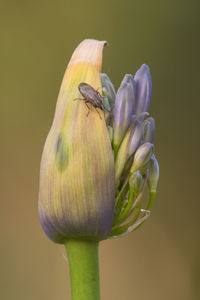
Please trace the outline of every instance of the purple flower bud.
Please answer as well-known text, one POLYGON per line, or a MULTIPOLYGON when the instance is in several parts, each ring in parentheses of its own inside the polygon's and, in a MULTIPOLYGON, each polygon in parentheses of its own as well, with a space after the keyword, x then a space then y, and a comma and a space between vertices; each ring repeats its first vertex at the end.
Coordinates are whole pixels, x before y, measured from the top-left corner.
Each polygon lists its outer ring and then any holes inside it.
POLYGON ((136 73, 134 77, 134 80, 136 84, 136 91, 135 89, 136 97, 136 104, 134 113, 139 114, 142 112, 146 112, 148 109, 150 102, 151 98, 152 86, 150 71, 148 66, 144 64, 143 64, 139 70, 136 73))
POLYGON ((149 113, 147 112, 143 112, 137 115, 133 115, 136 116, 137 120, 142 121, 148 116, 149 116, 149 113))
POLYGON ((107 74, 103 73, 101 73, 101 78, 103 89, 103 93, 106 97, 107 96, 111 106, 113 106, 115 102, 116 93, 115 90, 114 86, 111 81, 107 74))
POLYGON ((147 119, 146 119, 143 124, 144 128, 144 141, 147 142, 148 142, 152 143, 154 139, 155 133, 155 120, 151 117, 147 119))
POLYGON ((151 168, 153 164, 153 162, 151 158, 147 163, 140 168, 140 171, 143 176, 146 176, 151 168))
POLYGON ((131 123, 135 104, 135 95, 132 75, 126 74, 117 93, 114 111, 114 148, 117 150, 127 130, 131 123))
POLYGON ((134 157, 134 161, 132 166, 131 168, 131 172, 134 172, 144 167, 148 162, 150 160, 154 150, 154 145, 148 142, 147 142, 143 144, 137 149, 137 150, 134 157))
POLYGON ((159 165, 156 158, 155 159, 155 155, 152 155, 151 161, 152 160, 153 162, 152 167, 151 167, 148 179, 148 183, 150 191, 152 192, 156 192, 158 182, 159 178, 159 165))
POLYGON ((116 181, 119 179, 123 171, 125 164, 130 157, 137 149, 140 143, 143 136, 143 127, 142 122, 138 121, 139 120, 134 120, 128 130, 120 146, 119 150, 117 154, 115 166, 115 175, 116 181))
POLYGON ((137 149, 142 139, 143 133, 144 133, 142 124, 143 123, 138 120, 136 120, 135 123, 134 130, 131 130, 129 137, 129 139, 127 147, 128 157, 130 157, 137 149))
POLYGON ((124 82, 125 83, 130 83, 133 87, 134 89, 135 85, 135 82, 132 74, 125 74, 125 75, 121 83, 122 86, 124 82))
POLYGON ((141 175, 140 171, 135 171, 137 172, 134 172, 131 176, 129 180, 129 186, 132 190, 133 188, 134 193, 135 193, 137 197, 138 195, 141 191, 142 191, 144 183, 144 180, 142 174, 141 175))

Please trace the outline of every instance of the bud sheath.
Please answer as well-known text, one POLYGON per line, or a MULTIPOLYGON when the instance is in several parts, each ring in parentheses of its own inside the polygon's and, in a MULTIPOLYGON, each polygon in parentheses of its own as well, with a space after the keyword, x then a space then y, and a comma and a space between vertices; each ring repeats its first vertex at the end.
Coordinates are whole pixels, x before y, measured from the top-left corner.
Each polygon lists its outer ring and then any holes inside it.
POLYGON ((64 243, 66 239, 72 237, 99 240, 103 239, 109 235, 112 225, 114 211, 115 191, 114 168, 114 161, 108 132, 106 126, 103 111, 99 111, 101 118, 92 105, 90 114, 87 116, 88 109, 83 101, 74 101, 75 98, 82 98, 78 90, 78 85, 82 82, 86 82, 96 89, 101 87, 100 73, 103 47, 106 43, 93 40, 84 40, 75 50, 65 73, 58 98, 54 120, 46 141, 42 157, 40 178, 39 211, 40 220, 43 228, 48 237, 55 242, 64 243))

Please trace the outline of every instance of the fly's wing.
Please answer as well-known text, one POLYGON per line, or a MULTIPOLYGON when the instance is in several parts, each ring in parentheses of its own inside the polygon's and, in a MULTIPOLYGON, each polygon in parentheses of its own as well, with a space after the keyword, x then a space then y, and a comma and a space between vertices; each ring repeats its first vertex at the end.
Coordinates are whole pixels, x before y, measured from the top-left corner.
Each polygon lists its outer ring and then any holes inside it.
POLYGON ((99 108, 104 111, 106 109, 103 103, 102 98, 102 97, 93 87, 86 83, 82 83, 80 84, 79 85, 79 89, 81 93, 87 101, 91 103, 94 107, 99 108))
POLYGON ((95 106, 99 108, 104 111, 105 109, 105 107, 101 98, 97 92, 95 90, 94 100, 95 106))
POLYGON ((92 103, 92 100, 94 96, 93 96, 95 93, 96 92, 93 87, 86 83, 83 82, 79 84, 78 88, 81 94, 85 99, 86 100, 87 100, 92 103))

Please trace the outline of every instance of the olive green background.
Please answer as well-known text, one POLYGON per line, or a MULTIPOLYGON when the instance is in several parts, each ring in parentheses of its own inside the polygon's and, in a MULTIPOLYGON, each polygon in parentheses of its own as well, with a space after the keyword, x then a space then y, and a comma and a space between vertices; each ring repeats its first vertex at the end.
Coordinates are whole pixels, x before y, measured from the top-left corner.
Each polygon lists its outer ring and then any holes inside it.
POLYGON ((138 1, 89 1, 9 0, 0 3, 0 37, 1 42, 0 53, 0 101, 1 105, 0 138, 1 159, 0 164, 0 213, 1 231, 0 250, 1 256, 0 279, 0 299, 5 300, 58 300, 70 299, 70 291, 68 267, 64 246, 53 244, 44 234, 39 223, 37 209, 40 159, 45 139, 50 128, 60 85, 66 66, 75 47, 85 38, 92 38, 109 41, 109 46, 104 49, 103 70, 110 76, 117 87, 125 73, 135 73, 142 63, 148 64, 151 68, 153 91, 150 111, 156 120, 156 153, 160 164, 161 174, 157 197, 150 219, 137 231, 124 238, 102 242, 100 246, 101 300, 136 300, 195 300, 200 299, 200 254, 199 215, 200 208, 199 193, 199 117, 200 101, 199 97, 200 67, 199 55, 200 51, 200 6, 198 0, 138 1))

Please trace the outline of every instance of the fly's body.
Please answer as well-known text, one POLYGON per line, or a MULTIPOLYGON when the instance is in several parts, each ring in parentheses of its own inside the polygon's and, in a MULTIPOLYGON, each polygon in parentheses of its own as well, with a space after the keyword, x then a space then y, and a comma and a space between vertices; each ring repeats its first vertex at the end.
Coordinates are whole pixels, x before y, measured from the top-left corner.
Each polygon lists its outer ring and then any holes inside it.
POLYGON ((83 99, 78 98, 74 100, 81 100, 85 101, 85 103, 88 109, 88 113, 87 115, 88 117, 90 110, 90 106, 89 108, 88 103, 89 103, 95 108, 98 113, 100 117, 101 119, 101 117, 97 109, 98 108, 102 110, 103 111, 106 109, 102 101, 102 97, 99 92, 94 89, 93 87, 86 83, 80 83, 78 87, 78 88, 80 92, 83 97, 83 99))

